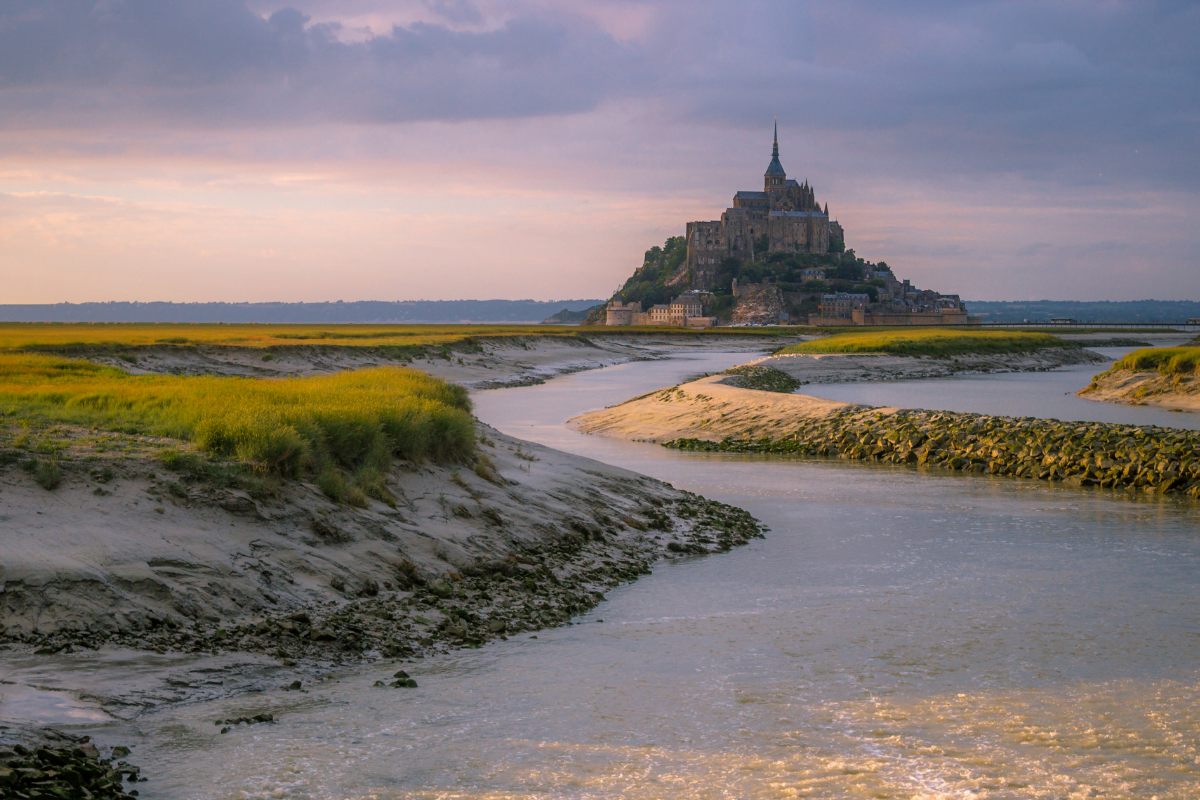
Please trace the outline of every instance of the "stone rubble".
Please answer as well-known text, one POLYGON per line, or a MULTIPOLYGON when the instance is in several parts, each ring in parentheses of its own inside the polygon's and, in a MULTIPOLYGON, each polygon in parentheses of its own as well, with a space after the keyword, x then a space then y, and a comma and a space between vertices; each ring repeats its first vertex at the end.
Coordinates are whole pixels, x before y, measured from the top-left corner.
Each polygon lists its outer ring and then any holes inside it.
POLYGON ((887 413, 859 408, 840 411, 821 419, 798 419, 793 432, 778 439, 754 438, 754 430, 717 442, 694 438, 669 440, 664 446, 689 450, 724 452, 746 452, 824 456, 939 467, 968 472, 1065 482, 1077 486, 1093 486, 1200 497, 1200 432, 1159 427, 1007 417, 938 411, 904 410, 887 413))

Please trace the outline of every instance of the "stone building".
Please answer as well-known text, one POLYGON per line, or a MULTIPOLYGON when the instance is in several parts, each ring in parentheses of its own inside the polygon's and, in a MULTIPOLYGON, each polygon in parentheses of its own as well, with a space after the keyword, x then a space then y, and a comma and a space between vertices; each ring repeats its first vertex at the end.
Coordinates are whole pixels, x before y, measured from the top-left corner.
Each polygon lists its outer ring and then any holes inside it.
POLYGON ((656 304, 643 311, 641 302, 622 303, 619 299, 611 300, 606 309, 606 325, 611 326, 634 325, 649 325, 687 327, 713 327, 716 323, 715 317, 705 317, 703 310, 705 302, 711 302, 712 295, 705 292, 689 291, 680 295, 668 304, 656 304))
POLYGON ((899 326, 958 325, 979 324, 981 318, 968 316, 966 308, 958 295, 943 295, 935 291, 915 289, 909 280, 898 281, 890 271, 875 271, 870 276, 884 283, 875 302, 871 302, 869 294, 840 292, 822 295, 819 313, 809 316, 808 324, 818 326, 876 325, 899 326))
POLYGON ((641 302, 624 303, 615 299, 606 306, 606 325, 610 326, 633 325, 635 316, 643 315, 641 302))
POLYGON ((844 232, 839 224, 829 218, 828 204, 822 209, 815 198, 815 192, 806 180, 803 184, 788 178, 780 162, 776 127, 771 160, 765 173, 763 191, 737 191, 732 204, 717 221, 697 221, 686 224, 687 266, 692 276, 691 286, 709 290, 715 283, 719 266, 726 258, 735 258, 742 262, 750 260, 763 251, 780 252, 827 253, 832 238, 844 242, 844 232))

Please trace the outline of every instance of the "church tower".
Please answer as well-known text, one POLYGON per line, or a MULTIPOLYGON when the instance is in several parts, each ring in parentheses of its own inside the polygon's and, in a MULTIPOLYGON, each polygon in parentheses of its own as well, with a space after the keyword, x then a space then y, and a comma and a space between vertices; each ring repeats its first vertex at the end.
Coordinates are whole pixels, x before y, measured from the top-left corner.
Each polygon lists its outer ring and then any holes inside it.
POLYGON ((764 191, 769 193, 773 190, 782 190, 786 182, 786 174, 779 160, 779 152, 777 126, 777 119, 775 125, 775 131, 772 154, 772 158, 764 176, 765 180, 764 191))

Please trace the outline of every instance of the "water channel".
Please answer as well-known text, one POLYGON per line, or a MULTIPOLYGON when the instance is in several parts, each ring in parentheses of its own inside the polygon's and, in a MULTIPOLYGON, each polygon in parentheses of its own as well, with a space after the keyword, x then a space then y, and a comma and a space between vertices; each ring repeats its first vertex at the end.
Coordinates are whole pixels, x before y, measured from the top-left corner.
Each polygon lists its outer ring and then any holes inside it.
MULTIPOLYGON (((609 593, 609 599, 574 625, 418 662, 419 691, 372 690, 378 667, 280 698, 276 723, 214 736, 212 719, 239 711, 239 698, 150 713, 139 722, 148 738, 135 755, 152 782, 140 785, 143 798, 1147 798, 1196 798, 1200 786, 1200 504, 1176 499, 1132 499, 1031 481, 842 462, 673 452, 657 446, 581 436, 563 425, 571 415, 745 361, 747 355, 711 353, 682 360, 634 363, 560 378, 540 386, 484 392, 476 397, 478 416, 508 433, 632 469, 750 510, 772 528, 767 538, 727 554, 664 563, 650 576, 609 593)), ((896 404, 886 386, 861 386, 896 404)), ((1059 380, 1044 373, 1020 379, 1059 380)))

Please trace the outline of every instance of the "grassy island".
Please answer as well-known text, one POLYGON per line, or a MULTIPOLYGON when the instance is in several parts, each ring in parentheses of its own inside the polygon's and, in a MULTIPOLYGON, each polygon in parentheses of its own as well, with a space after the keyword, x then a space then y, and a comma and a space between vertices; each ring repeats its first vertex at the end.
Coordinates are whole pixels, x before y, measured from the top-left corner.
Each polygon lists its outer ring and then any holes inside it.
POLYGON ((1180 347, 1148 348, 1138 350, 1128 354, 1113 365, 1113 369, 1120 369, 1136 372, 1144 372, 1155 371, 1164 376, 1187 375, 1195 373, 1200 367, 1200 347, 1194 346, 1180 347))
POLYGON ((880 353, 899 356, 924 356, 942 358, 971 354, 1025 353, 1040 349, 1071 346, 1067 342, 1047 333, 931 328, 854 331, 844 332, 787 347, 779 351, 777 355, 798 354, 853 354, 880 353))

